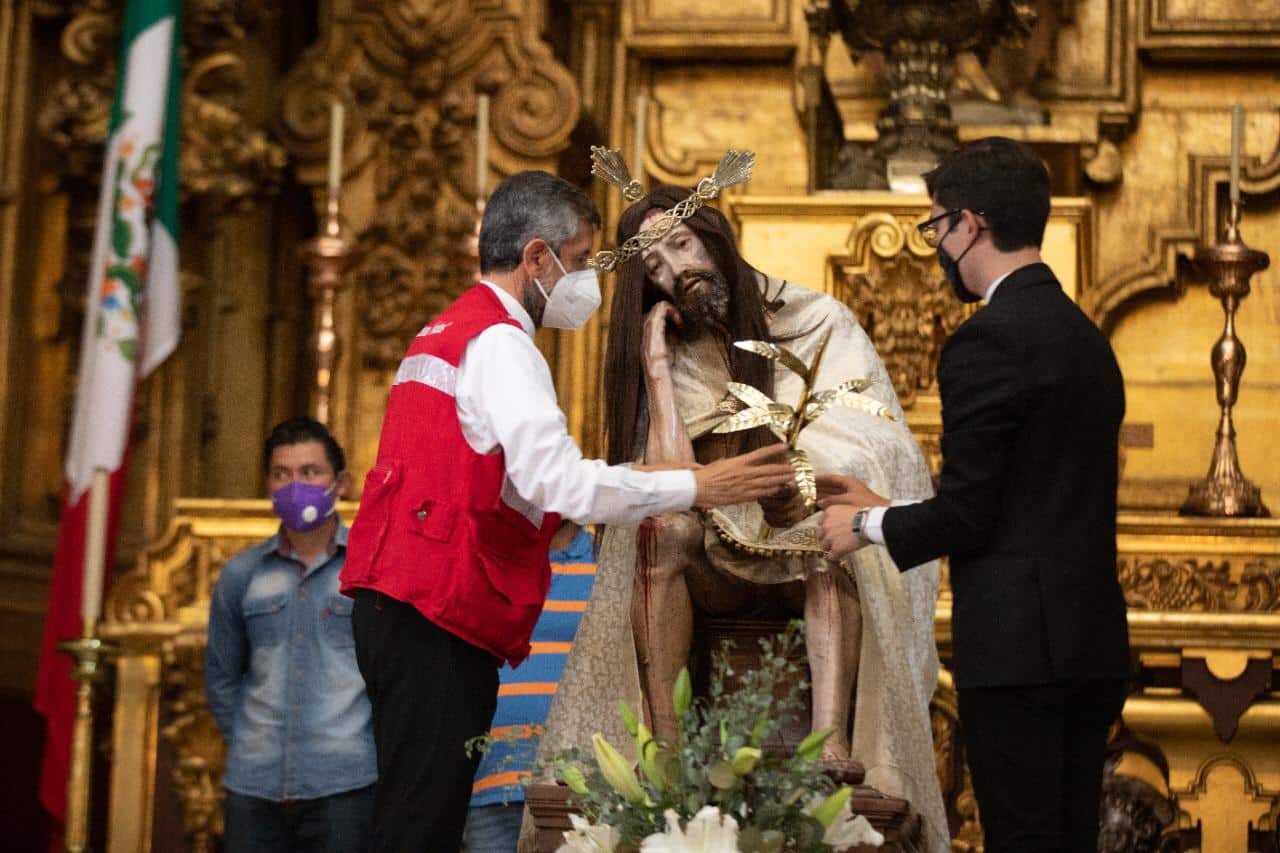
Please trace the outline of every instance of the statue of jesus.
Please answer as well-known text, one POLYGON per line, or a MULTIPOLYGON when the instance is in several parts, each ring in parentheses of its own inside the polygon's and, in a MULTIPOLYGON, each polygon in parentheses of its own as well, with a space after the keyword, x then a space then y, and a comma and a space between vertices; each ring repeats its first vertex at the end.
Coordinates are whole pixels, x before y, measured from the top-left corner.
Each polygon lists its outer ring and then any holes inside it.
MULTIPOLYGON (((887 794, 908 799, 925 820, 926 850, 948 850, 945 814, 936 776, 928 707, 939 672, 932 622, 939 579, 937 564, 902 573, 882 548, 868 547, 838 562, 825 558, 816 533, 817 510, 795 488, 770 500, 728 507, 725 511, 669 513, 649 519, 638 528, 610 528, 603 534, 594 590, 549 716, 543 751, 588 745, 592 732, 602 731, 617 744, 627 739, 611 728, 617 698, 640 704, 657 737, 672 737, 677 727, 670 701, 675 680, 690 657, 697 612, 715 616, 803 615, 812 686, 812 728, 832 727, 823 758, 833 764, 862 763, 867 783, 887 794)), ((855 377, 872 380, 868 393, 891 418, 851 409, 832 409, 801 432, 798 442, 824 483, 854 475, 877 492, 924 499, 932 493, 927 464, 907 426, 884 365, 847 306, 826 295, 762 274, 741 258, 728 219, 705 204, 672 224, 670 214, 691 192, 662 185, 627 208, 618 225, 618 246, 639 235, 662 234, 619 265, 610 315, 604 398, 609 460, 650 465, 705 463, 775 439, 764 429, 726 434, 713 431, 734 409, 728 382, 744 383, 780 402, 794 403, 803 380, 777 363, 732 346, 736 340, 776 342, 812 365, 824 336, 830 335, 813 389, 830 388, 855 377)))

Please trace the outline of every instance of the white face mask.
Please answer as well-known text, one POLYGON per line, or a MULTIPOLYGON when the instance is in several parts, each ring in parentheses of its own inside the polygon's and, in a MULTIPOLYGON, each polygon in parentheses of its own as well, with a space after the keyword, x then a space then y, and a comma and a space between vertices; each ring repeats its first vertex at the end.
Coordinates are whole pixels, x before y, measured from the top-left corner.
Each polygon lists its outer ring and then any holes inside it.
POLYGON ((568 273, 553 251, 552 258, 564 274, 549 296, 536 276, 533 280, 546 301, 541 325, 548 328, 570 330, 581 329, 600 306, 602 300, 597 271, 593 268, 568 273))

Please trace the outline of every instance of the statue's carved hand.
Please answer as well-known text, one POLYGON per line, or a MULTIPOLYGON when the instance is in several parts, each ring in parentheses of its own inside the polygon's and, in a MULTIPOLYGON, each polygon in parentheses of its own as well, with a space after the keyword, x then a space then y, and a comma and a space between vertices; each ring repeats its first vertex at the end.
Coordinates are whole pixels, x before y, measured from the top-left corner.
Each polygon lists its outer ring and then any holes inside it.
POLYGON ((800 522, 810 514, 811 510, 807 505, 803 496, 794 483, 790 483, 774 494, 760 498, 758 502, 763 511, 766 523, 772 528, 788 528, 800 522))
POLYGON ((654 305, 645 318, 643 330, 643 350, 644 366, 647 373, 652 374, 654 370, 668 366, 670 361, 670 352, 667 336, 669 324, 680 325, 683 319, 673 304, 667 301, 662 301, 654 305))

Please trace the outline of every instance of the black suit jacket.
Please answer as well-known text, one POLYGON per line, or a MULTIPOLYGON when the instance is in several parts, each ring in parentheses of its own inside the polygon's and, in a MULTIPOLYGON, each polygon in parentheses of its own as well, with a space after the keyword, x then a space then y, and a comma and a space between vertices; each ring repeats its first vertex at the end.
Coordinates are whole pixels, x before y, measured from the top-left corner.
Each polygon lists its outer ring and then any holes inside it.
POLYGON ((943 424, 943 463, 937 496, 921 503, 887 510, 882 528, 890 555, 903 570, 948 554, 953 595, 953 667, 957 685, 962 688, 1053 683, 1073 679, 1128 676, 1129 662, 1126 608, 1116 575, 1116 497, 1119 429, 1125 409, 1121 372, 1106 337, 1064 293, 1048 265, 1032 264, 1012 272, 999 286, 990 303, 957 329, 943 347, 938 368, 943 424))

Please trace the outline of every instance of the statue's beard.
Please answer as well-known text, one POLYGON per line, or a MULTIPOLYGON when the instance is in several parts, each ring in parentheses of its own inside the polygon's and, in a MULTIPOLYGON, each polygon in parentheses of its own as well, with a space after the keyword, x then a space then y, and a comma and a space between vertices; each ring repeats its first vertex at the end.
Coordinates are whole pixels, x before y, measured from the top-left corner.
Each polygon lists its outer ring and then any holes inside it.
POLYGON ((683 272, 675 282, 674 303, 683 321, 676 329, 681 338, 689 340, 710 332, 726 333, 728 326, 730 293, 727 279, 717 269, 694 269, 683 272))

